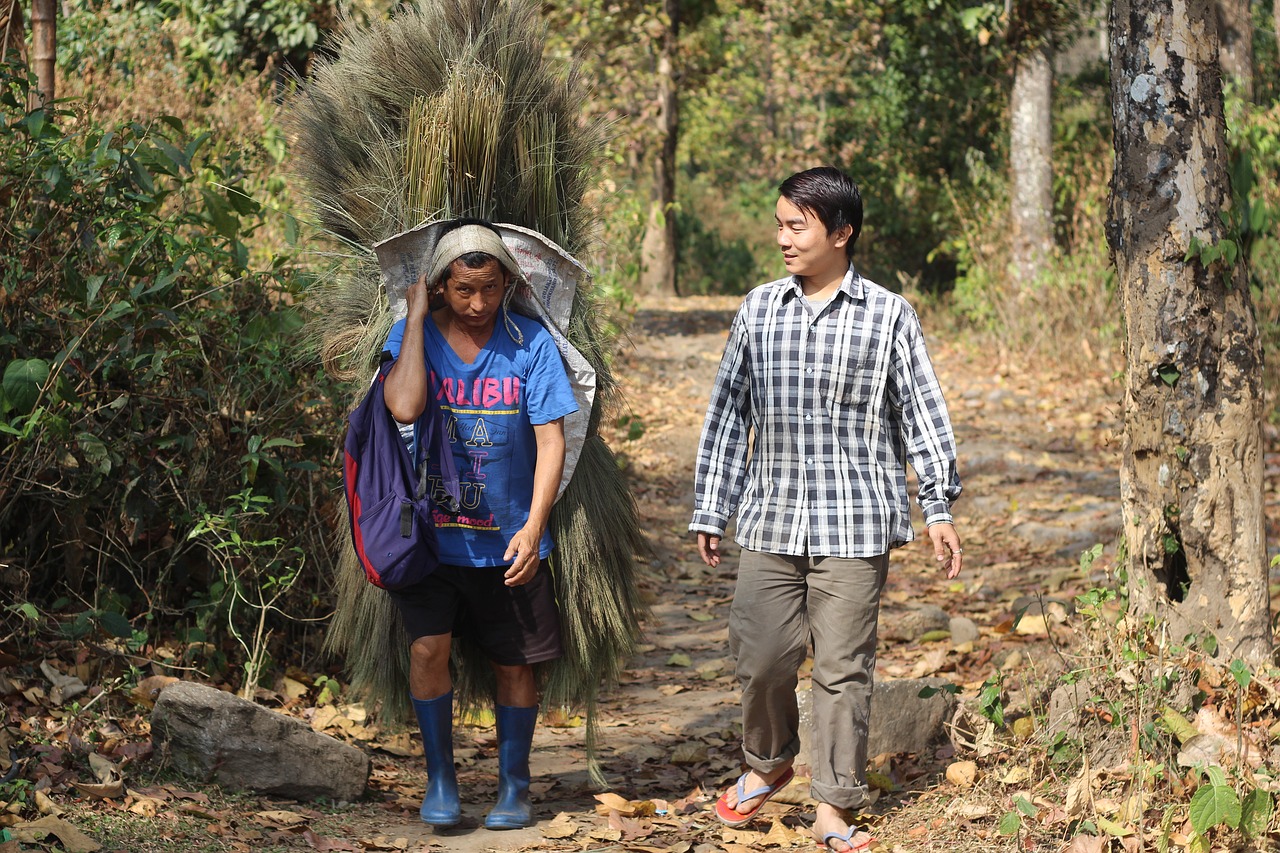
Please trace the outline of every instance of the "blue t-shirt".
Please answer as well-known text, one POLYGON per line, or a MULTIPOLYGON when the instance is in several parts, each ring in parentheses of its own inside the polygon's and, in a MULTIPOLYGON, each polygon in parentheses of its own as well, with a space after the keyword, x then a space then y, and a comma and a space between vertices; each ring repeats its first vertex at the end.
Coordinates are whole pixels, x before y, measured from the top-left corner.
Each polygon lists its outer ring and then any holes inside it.
MULTIPOLYGON (((512 313, 508 315, 523 334, 524 345, 516 344, 499 314, 493 333, 473 363, 467 364, 459 358, 430 317, 424 322, 424 345, 430 385, 429 403, 439 406, 459 475, 461 495, 460 511, 454 515, 437 507, 434 512, 442 564, 491 567, 511 562, 502 558, 512 537, 527 522, 533 494, 536 447, 533 425, 553 421, 579 410, 554 339, 537 321, 512 313)), ((406 324, 403 318, 392 327, 385 348, 398 358, 406 324)), ((438 499, 445 496, 437 462, 428 471, 438 499)), ((554 546, 548 530, 540 542, 540 556, 546 558, 554 546)))

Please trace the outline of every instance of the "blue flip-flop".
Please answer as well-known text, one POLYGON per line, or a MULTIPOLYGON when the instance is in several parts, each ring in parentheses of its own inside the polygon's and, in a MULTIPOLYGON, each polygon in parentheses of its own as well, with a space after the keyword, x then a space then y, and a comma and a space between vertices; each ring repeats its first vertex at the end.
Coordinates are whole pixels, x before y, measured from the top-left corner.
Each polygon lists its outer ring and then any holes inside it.
POLYGON ((739 812, 728 806, 725 793, 718 798, 715 808, 717 818, 725 825, 731 827, 741 826, 753 819, 764 804, 791 781, 794 775, 793 768, 788 768, 770 785, 765 785, 749 793, 744 790, 748 772, 739 777, 736 788, 738 804, 759 797, 764 797, 748 812, 739 812))
POLYGON ((850 841, 855 834, 866 831, 859 826, 851 826, 847 834, 832 832, 826 833, 823 837, 822 842, 825 848, 832 853, 836 853, 835 849, 831 842, 833 840, 839 840, 850 846, 848 851, 839 851, 839 853, 858 853, 869 850, 877 843, 876 839, 868 834, 868 840, 856 846, 850 841))

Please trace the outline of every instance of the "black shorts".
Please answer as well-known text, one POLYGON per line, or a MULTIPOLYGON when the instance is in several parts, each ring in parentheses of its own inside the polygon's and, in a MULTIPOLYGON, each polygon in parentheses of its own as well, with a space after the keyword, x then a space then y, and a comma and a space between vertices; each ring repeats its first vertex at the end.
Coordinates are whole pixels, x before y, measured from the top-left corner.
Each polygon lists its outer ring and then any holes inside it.
POLYGON ((389 593, 399 609, 411 643, 420 637, 450 634, 474 641, 492 662, 506 666, 531 664, 559 658, 563 653, 553 579, 544 559, 532 580, 522 586, 508 587, 503 582, 508 566, 480 567, 441 565, 421 583, 389 593))

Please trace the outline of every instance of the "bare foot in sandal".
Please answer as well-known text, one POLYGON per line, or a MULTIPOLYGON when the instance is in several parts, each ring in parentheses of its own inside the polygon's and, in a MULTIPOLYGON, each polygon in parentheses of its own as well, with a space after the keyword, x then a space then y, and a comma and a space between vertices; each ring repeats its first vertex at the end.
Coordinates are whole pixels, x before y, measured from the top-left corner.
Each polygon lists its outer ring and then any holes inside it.
POLYGON ((813 837, 831 853, 869 853, 877 841, 871 834, 855 825, 852 812, 823 803, 817 805, 816 817, 812 829, 813 837))
POLYGON ((786 767, 765 776, 752 769, 741 776, 738 781, 722 794, 716 804, 716 814, 720 821, 729 826, 738 826, 751 820, 762 805, 789 782, 793 776, 792 768, 786 767))

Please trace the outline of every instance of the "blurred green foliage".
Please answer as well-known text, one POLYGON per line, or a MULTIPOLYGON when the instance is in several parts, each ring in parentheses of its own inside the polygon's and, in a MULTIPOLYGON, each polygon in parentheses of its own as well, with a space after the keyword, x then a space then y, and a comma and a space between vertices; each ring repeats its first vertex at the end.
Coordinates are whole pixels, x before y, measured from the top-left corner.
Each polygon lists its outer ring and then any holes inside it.
POLYGON ((58 47, 59 64, 65 68, 112 66, 126 80, 132 75, 135 63, 151 58, 136 51, 130 33, 164 32, 168 47, 181 61, 190 82, 208 83, 225 81, 227 70, 247 66, 259 70, 272 66, 278 70, 289 67, 302 72, 327 27, 334 23, 334 6, 327 0, 125 0, 71 0, 66 4, 59 24, 58 47))

